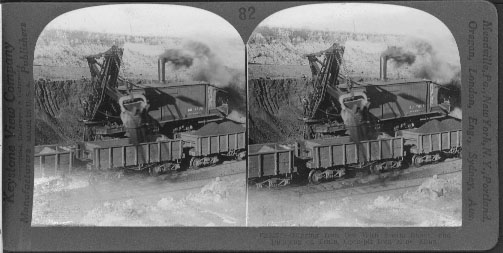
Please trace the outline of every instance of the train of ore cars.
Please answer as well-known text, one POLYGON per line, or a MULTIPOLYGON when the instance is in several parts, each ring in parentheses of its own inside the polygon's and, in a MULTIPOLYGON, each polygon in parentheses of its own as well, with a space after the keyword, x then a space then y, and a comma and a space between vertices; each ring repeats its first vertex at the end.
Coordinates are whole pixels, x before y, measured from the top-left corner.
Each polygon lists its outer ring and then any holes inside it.
POLYGON ((307 178, 310 183, 317 184, 327 180, 347 177, 364 171, 373 173, 402 168, 410 164, 417 166, 440 161, 446 158, 461 156, 462 139, 461 120, 449 117, 450 103, 442 98, 443 87, 429 80, 412 80, 390 81, 386 78, 386 57, 381 58, 381 80, 370 83, 355 82, 339 73, 343 50, 341 46, 336 45, 324 51, 307 55, 313 75, 313 90, 308 96, 304 118, 304 137, 302 141, 287 144, 271 143, 246 145, 246 128, 241 124, 227 119, 228 113, 227 92, 206 82, 175 83, 165 82, 165 58, 160 58, 158 62, 159 81, 145 84, 134 84, 120 77, 119 73, 123 50, 115 46, 103 53, 87 57, 92 76, 92 92, 83 101, 85 133, 83 141, 77 144, 77 148, 53 147, 56 152, 44 154, 45 145, 35 147, 39 165, 54 163, 57 169, 66 161, 71 168, 73 157, 83 162, 91 169, 97 171, 109 171, 117 169, 148 170, 154 176, 169 170, 177 170, 183 167, 195 168, 217 164, 222 158, 240 160, 248 156, 248 182, 260 186, 272 187, 286 185, 296 178, 307 178), (134 132, 130 130, 133 121, 134 132), (324 55, 323 61, 317 58, 324 55))
POLYGON ((308 179, 309 183, 318 184, 324 181, 350 177, 364 173, 376 173, 403 168, 409 165, 420 166, 424 164, 438 162, 450 157, 460 157, 462 145, 461 121, 449 116, 450 102, 442 97, 443 87, 429 80, 411 80, 389 81, 386 77, 387 56, 381 56, 381 76, 379 81, 368 83, 355 82, 339 73, 344 48, 335 44, 330 49, 321 52, 307 55, 313 75, 313 93, 305 95, 308 99, 304 113, 304 135, 301 141, 283 144, 276 143, 254 144, 248 146, 248 182, 259 187, 274 187, 287 185, 296 179, 308 179))
MULTIPOLYGON (((227 92, 206 82, 196 82, 174 83, 165 81, 165 65, 167 60, 161 57, 158 62, 159 80, 146 84, 132 83, 119 76, 123 50, 115 46, 103 53, 86 57, 92 74, 92 91, 82 102, 85 119, 83 120, 85 128, 84 140, 67 152, 64 147, 54 147, 55 153, 35 154, 41 164, 56 164, 56 170, 66 162, 71 164, 74 158, 85 163, 88 168, 94 171, 114 171, 126 169, 143 170, 148 169, 151 175, 155 176, 167 171, 183 168, 195 168, 217 164, 223 158, 241 160, 246 157, 246 141, 245 136, 246 128, 241 124, 228 119, 227 92)), ((37 151, 45 147, 34 147, 37 151)), ((90 180, 98 180, 92 176, 90 180)))

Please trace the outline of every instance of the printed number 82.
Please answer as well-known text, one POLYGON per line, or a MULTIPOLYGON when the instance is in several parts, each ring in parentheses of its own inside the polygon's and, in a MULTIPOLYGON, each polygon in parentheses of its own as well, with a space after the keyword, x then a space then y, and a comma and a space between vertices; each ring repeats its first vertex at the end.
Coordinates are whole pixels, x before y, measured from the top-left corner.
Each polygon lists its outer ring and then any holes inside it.
POLYGON ((241 20, 254 19, 256 18, 253 16, 255 12, 255 8, 252 6, 247 8, 243 7, 239 8, 239 17, 241 20))

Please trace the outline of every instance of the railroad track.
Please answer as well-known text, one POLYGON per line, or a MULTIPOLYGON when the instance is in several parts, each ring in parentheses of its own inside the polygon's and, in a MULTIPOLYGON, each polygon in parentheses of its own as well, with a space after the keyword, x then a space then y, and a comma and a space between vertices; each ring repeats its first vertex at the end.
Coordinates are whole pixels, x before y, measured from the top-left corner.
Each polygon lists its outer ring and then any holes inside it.
MULTIPOLYGON (((366 195, 386 192, 399 190, 403 190, 410 189, 418 187, 424 182, 425 178, 417 178, 415 179, 410 179, 398 181, 391 182, 385 185, 377 183, 367 185, 358 187, 348 188, 336 191, 328 191, 322 192, 314 197, 309 197, 308 198, 309 194, 304 195, 301 197, 308 197, 306 200, 307 202, 312 201, 316 201, 325 200, 342 197, 366 195)), ((437 174, 441 178, 446 176, 450 174, 461 173, 461 169, 456 171, 437 174)))
POLYGON ((185 184, 188 182, 196 182, 200 181, 204 184, 202 181, 212 180, 218 177, 222 178, 240 174, 245 174, 245 161, 230 161, 214 166, 195 169, 190 169, 183 171, 175 171, 164 174, 157 177, 153 177, 146 175, 133 175, 131 176, 127 175, 122 178, 115 181, 108 182, 104 182, 104 185, 111 184, 129 183, 133 181, 137 186, 131 189, 146 189, 153 188, 170 183, 174 185, 185 184))
POLYGON ((98 173, 105 174, 110 173, 114 175, 121 175, 114 177, 104 178, 100 181, 107 182, 114 182, 114 183, 126 180, 139 180, 151 182, 154 181, 167 181, 178 182, 195 181, 209 179, 217 177, 223 177, 241 173, 245 173, 245 165, 244 161, 236 161, 226 161, 223 163, 213 166, 203 167, 196 169, 191 168, 184 170, 172 171, 156 176, 152 176, 147 173, 147 169, 140 171, 130 170, 124 171, 96 172, 98 173), (234 165, 238 165, 238 167, 231 167, 234 165), (241 162, 243 164, 239 166, 241 162))
POLYGON ((431 177, 436 174, 440 177, 461 172, 460 166, 454 165, 462 159, 450 159, 441 163, 428 165, 418 168, 411 168, 382 173, 379 175, 370 175, 360 178, 356 178, 344 179, 326 182, 318 185, 291 185, 274 189, 273 194, 282 194, 282 192, 288 192, 301 198, 305 198, 307 202, 311 200, 315 201, 337 197, 352 196, 368 194, 415 187, 421 185, 425 178, 431 177))

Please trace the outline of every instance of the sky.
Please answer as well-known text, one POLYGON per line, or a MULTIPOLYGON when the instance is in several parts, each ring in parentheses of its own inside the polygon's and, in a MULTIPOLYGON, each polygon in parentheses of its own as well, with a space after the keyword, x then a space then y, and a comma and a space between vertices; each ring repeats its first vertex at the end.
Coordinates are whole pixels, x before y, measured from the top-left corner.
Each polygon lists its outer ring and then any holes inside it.
POLYGON ((59 16, 48 24, 47 29, 83 30, 84 31, 123 34, 141 36, 184 37, 203 37, 207 36, 211 37, 240 38, 238 32, 225 20, 219 16, 211 12, 193 7, 173 5, 147 4, 124 4, 122 5, 109 5, 85 8, 72 11, 59 16))
POLYGON ((330 4, 314 4, 295 7, 280 11, 266 18, 260 25, 278 27, 301 28, 329 31, 346 31, 362 33, 371 33, 392 34, 411 35, 419 37, 424 37, 439 36, 454 39, 448 28, 437 18, 421 10, 395 5, 379 4, 357 3, 332 3, 330 4))

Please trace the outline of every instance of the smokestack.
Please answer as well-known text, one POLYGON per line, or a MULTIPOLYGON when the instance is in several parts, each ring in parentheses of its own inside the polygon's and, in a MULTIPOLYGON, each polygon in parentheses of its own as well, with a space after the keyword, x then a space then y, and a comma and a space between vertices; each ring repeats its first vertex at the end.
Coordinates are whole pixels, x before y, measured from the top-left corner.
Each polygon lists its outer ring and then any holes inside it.
POLYGON ((158 59, 158 76, 159 82, 165 82, 165 67, 166 59, 161 57, 161 58, 158 59))
POLYGON ((380 79, 384 81, 387 79, 387 63, 388 57, 386 55, 382 55, 380 59, 380 79))

